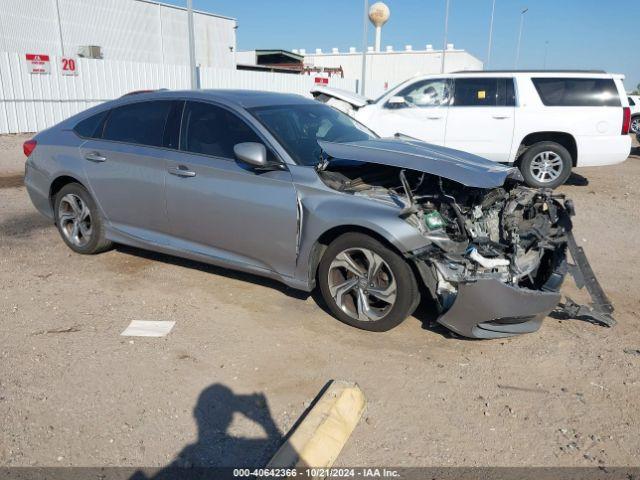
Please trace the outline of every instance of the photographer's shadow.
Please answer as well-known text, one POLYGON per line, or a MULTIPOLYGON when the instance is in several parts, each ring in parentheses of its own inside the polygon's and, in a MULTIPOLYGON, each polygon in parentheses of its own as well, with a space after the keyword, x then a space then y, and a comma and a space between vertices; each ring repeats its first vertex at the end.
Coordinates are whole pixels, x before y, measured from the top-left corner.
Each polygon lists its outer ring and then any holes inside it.
POLYGON ((264 394, 237 395, 225 385, 213 384, 201 393, 193 412, 198 428, 198 438, 195 443, 187 445, 176 457, 173 462, 150 477, 138 470, 129 480, 141 480, 151 478, 155 480, 165 480, 190 477, 189 473, 206 475, 208 470, 215 467, 263 467, 282 441, 283 436, 273 420, 264 394), (260 426, 266 435, 259 438, 246 438, 233 436, 228 433, 234 413, 239 413, 260 426))

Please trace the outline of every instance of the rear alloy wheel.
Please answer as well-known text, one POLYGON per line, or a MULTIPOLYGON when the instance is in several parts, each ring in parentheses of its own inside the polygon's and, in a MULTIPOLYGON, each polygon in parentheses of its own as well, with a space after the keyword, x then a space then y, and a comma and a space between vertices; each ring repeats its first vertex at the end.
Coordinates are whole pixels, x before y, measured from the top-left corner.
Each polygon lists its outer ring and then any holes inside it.
POLYGON ((386 331, 398 325, 414 311, 419 301, 418 286, 412 271, 406 261, 396 253, 378 241, 366 235, 358 233, 348 233, 333 241, 324 254, 319 267, 319 283, 323 297, 333 314, 340 320, 355 327, 372 331, 386 331))
POLYGON ((572 159, 567 149, 561 145, 554 142, 540 142, 528 148, 524 154, 520 165, 520 169, 525 181, 530 187, 543 188, 555 188, 563 184, 567 179, 571 173, 572 163, 572 159))
POLYGON ((56 195, 54 205, 55 219, 57 227, 64 241, 73 251, 83 254, 92 254, 101 252, 110 248, 113 244, 104 237, 103 223, 95 203, 85 188, 77 183, 71 183, 63 187, 56 195))
POLYGON ((640 116, 636 116, 631 119, 630 126, 630 131, 633 133, 640 133, 640 116))

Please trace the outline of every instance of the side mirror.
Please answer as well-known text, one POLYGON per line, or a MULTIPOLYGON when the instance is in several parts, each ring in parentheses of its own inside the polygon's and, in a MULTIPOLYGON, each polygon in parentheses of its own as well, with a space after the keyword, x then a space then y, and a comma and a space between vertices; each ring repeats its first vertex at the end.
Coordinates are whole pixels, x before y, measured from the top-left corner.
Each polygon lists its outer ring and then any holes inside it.
POLYGON ((386 105, 392 108, 399 108, 407 106, 407 102, 403 96, 397 96, 397 95, 389 98, 386 105))
POLYGON ((267 153, 266 147, 263 144, 254 142, 246 142, 242 143, 239 143, 234 146, 234 152, 237 159, 254 167, 263 168, 268 166, 267 153))

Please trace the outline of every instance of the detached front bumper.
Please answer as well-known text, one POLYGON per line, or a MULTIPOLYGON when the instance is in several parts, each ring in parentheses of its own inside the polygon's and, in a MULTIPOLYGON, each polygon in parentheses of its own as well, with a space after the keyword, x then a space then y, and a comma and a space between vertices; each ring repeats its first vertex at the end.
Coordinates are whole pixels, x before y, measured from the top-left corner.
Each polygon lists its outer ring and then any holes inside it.
POLYGON ((457 296, 451 308, 438 318, 437 322, 451 330, 465 337, 487 339, 507 337, 536 331, 540 328, 542 321, 560 302, 561 296, 559 292, 532 290, 510 286, 494 279, 481 279, 474 281, 459 284, 457 296))

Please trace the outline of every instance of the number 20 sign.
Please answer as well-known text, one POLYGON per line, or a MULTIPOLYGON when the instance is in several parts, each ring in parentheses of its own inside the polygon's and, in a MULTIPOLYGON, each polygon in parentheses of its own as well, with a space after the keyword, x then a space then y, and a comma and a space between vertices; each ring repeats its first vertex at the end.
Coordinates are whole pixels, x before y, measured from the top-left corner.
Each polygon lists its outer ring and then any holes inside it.
POLYGON ((64 57, 61 60, 61 71, 62 75, 77 75, 78 73, 77 66, 77 62, 74 58, 64 57))

